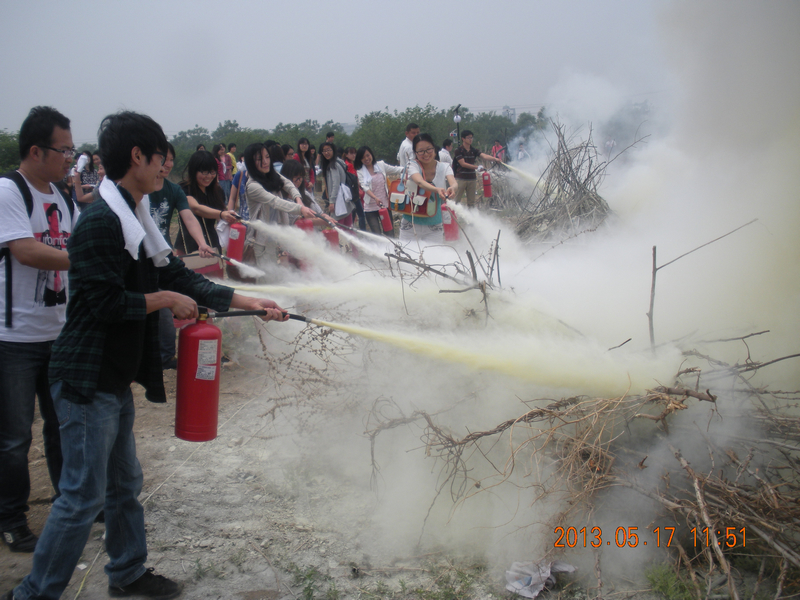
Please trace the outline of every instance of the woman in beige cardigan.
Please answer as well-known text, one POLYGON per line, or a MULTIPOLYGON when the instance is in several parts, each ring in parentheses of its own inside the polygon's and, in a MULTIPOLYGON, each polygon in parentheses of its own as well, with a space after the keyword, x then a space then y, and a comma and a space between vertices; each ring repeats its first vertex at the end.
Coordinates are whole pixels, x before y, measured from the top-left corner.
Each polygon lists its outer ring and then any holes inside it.
MULTIPOLYGON (((304 205, 299 192, 292 182, 282 176, 273 169, 266 147, 262 143, 248 145, 244 154, 245 163, 249 177, 246 187, 247 198, 251 221, 288 225, 293 222, 291 217, 311 218, 315 216, 314 211, 304 205)), ((251 247, 256 258, 256 265, 261 268, 276 264, 278 260, 278 243, 267 234, 253 227, 248 227, 245 248, 251 247)))

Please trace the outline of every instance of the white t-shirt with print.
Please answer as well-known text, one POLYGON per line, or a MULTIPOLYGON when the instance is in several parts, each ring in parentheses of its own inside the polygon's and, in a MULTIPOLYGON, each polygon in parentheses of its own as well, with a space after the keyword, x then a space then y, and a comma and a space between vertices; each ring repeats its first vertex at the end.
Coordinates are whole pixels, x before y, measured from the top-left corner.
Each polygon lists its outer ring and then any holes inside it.
MULTIPOLYGON (((14 342, 38 342, 54 340, 58 336, 65 321, 66 304, 68 298, 67 271, 46 271, 22 265, 11 254, 0 263, 0 340, 14 342), (11 261, 12 279, 12 329, 5 328, 6 259, 11 261)), ((31 237, 49 246, 66 251, 66 245, 79 214, 76 209, 72 221, 65 199, 51 183, 51 194, 43 194, 28 184, 34 201, 32 215, 28 216, 24 200, 16 184, 10 179, 0 177, 0 248, 8 247, 8 242, 31 237)))

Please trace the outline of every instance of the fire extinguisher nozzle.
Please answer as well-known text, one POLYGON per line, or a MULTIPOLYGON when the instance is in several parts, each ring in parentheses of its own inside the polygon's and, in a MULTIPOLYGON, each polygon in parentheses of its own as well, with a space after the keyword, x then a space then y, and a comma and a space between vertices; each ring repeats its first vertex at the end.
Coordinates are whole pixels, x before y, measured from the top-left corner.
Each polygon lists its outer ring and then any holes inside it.
POLYGON ((289 313, 284 313, 288 315, 289 319, 296 320, 304 322, 312 322, 309 318, 302 315, 300 315, 289 313))

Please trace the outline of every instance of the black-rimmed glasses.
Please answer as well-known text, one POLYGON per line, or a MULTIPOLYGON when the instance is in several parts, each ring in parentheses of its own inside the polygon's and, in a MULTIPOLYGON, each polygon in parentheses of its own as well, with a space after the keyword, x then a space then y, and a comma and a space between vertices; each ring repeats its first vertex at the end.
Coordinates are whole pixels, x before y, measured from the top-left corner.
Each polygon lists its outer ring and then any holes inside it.
POLYGON ((49 146, 38 144, 36 145, 42 149, 46 149, 61 153, 63 154, 66 159, 70 159, 70 158, 74 157, 76 150, 75 148, 63 149, 59 149, 49 146))

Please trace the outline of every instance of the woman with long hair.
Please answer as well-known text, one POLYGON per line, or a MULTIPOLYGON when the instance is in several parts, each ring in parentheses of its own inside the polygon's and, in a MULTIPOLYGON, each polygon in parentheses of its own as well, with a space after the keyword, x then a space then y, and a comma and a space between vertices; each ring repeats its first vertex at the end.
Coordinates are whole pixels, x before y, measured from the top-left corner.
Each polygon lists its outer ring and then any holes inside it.
MULTIPOLYGON (((186 168, 187 172, 186 178, 180 184, 187 197, 188 204, 192 211, 199 219, 206 243, 221 253, 221 247, 215 227, 217 220, 222 219, 229 223, 235 222, 236 218, 233 212, 227 210, 225 196, 218 183, 217 172, 217 159, 210 153, 206 151, 198 151, 191 156, 186 168)), ((176 239, 175 246, 178 251, 186 254, 195 252, 198 248, 197 244, 191 236, 184 236, 182 227, 176 239)))
POLYGON ((334 225, 335 223, 329 216, 325 215, 315 199, 313 192, 309 192, 305 178, 305 170, 302 164, 298 160, 291 159, 285 161, 281 169, 281 175, 285 178, 292 182, 300 194, 301 202, 316 214, 323 216, 313 218, 312 221, 317 228, 321 228, 329 224, 334 225))
POLYGON ((441 244, 444 240, 441 207, 447 198, 454 197, 458 189, 452 168, 448 164, 438 161, 437 148, 431 136, 425 132, 414 137, 412 144, 414 158, 408 165, 407 198, 412 199, 421 191, 425 191, 429 199, 427 204, 428 210, 423 214, 403 215, 401 223, 399 240, 403 243, 420 242, 427 244, 441 244))
POLYGON ((364 211, 366 219, 367 230, 377 235, 385 234, 389 237, 393 237, 393 231, 384 232, 381 223, 378 211, 382 208, 389 208, 389 200, 387 180, 387 175, 398 176, 402 174, 402 167, 390 165, 382 161, 375 161, 371 148, 367 146, 361 146, 355 156, 354 165, 357 170, 360 188, 364 191, 364 211))
POLYGON ((352 200, 340 202, 337 213, 337 201, 341 192, 341 185, 346 183, 346 166, 343 160, 336 157, 336 146, 330 142, 325 142, 320 145, 320 164, 322 179, 324 187, 324 197, 327 201, 326 212, 341 224, 347 226, 351 226, 353 222, 352 213, 355 208, 352 200))
MULTIPOLYGON (((245 149, 244 158, 248 177, 246 192, 251 221, 257 220, 268 223, 290 224, 290 216, 301 216, 305 218, 315 217, 315 212, 303 204, 301 194, 291 181, 279 174, 274 168, 268 151, 264 144, 254 142, 245 149)), ((248 227, 245 249, 252 248, 258 266, 275 264, 278 257, 278 246, 266 233, 254 227, 248 227)))
POLYGON ((301 164, 305 170, 305 178, 308 183, 308 188, 312 195, 315 182, 315 157, 311 149, 310 141, 304 137, 298 140, 297 145, 297 150, 293 158, 301 164))

